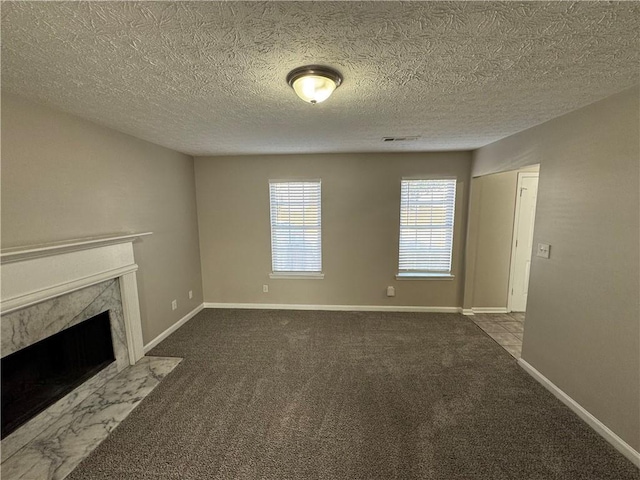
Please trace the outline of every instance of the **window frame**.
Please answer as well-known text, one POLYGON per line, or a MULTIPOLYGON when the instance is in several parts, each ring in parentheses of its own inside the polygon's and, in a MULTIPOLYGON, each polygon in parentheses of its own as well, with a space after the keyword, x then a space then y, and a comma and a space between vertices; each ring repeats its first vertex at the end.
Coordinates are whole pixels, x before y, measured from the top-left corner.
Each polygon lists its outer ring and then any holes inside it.
MULTIPOLYGON (((269 212, 270 234, 271 258, 271 271, 268 276, 272 279, 302 279, 319 280, 324 278, 323 267, 322 236, 322 183, 321 179, 269 179, 269 212), (275 262, 276 258, 274 254, 276 243, 274 235, 274 227, 278 227, 274 222, 274 209, 272 189, 272 185, 291 184, 305 184, 310 183, 317 184, 318 192, 317 212, 318 220, 317 226, 308 226, 302 227, 311 229, 315 228, 319 230, 318 236, 319 242, 319 270, 277 270, 275 262)), ((287 226, 279 226, 283 229, 287 226)))
POLYGON ((458 182, 457 177, 404 177, 401 179, 400 192, 400 207, 397 266, 397 273, 395 277, 398 280, 452 280, 456 277, 453 273, 453 254, 455 239, 455 226, 456 204, 458 193, 457 184, 458 182), (447 210, 447 216, 451 217, 451 223, 445 227, 450 230, 449 259, 449 266, 448 270, 409 269, 401 269, 403 249, 402 246, 403 228, 410 227, 410 225, 403 225, 403 209, 409 200, 404 198, 404 184, 407 182, 417 182, 450 181, 453 185, 453 197, 451 203, 442 203, 447 210))

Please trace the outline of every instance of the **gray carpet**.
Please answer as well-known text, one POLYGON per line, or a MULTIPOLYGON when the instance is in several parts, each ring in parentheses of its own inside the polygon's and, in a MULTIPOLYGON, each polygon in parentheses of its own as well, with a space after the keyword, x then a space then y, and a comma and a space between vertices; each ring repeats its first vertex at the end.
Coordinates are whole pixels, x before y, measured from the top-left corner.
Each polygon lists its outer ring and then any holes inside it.
POLYGON ((560 479, 639 480, 640 474, 636 468, 516 365, 515 360, 469 320, 457 314, 418 314, 232 310, 204 310, 149 354, 186 358, 68 478, 73 480, 100 479, 431 479, 443 480, 560 479))

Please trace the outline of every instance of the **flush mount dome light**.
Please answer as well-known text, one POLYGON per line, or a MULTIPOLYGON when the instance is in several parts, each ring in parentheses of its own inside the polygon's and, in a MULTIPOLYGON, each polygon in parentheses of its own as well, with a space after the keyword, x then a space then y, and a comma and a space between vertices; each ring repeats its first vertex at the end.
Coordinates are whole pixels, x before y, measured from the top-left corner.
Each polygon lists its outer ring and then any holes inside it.
POLYGON ((309 103, 314 104, 322 102, 327 99, 342 82, 342 77, 340 73, 328 67, 316 65, 310 65, 297 68, 291 71, 286 78, 287 82, 301 99, 309 103))

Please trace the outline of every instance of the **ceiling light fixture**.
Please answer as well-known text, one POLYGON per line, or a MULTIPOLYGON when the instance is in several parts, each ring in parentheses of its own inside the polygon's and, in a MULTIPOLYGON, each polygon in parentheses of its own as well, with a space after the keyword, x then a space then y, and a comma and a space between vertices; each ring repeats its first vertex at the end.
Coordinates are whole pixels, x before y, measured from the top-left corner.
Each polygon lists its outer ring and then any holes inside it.
POLYGON ((297 68, 288 73, 286 81, 291 86, 299 97, 306 102, 313 104, 320 103, 327 99, 342 82, 343 79, 340 73, 335 70, 328 67, 316 65, 310 65, 297 68))

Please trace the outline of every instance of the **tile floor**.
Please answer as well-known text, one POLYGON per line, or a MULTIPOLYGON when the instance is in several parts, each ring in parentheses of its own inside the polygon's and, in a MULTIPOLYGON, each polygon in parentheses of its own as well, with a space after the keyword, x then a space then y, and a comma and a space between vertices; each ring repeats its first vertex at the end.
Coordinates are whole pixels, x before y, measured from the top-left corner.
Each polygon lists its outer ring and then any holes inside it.
POLYGON ((469 317, 470 319, 507 351, 516 359, 520 358, 521 352, 524 327, 525 313, 512 312, 507 314, 476 314, 469 317))

